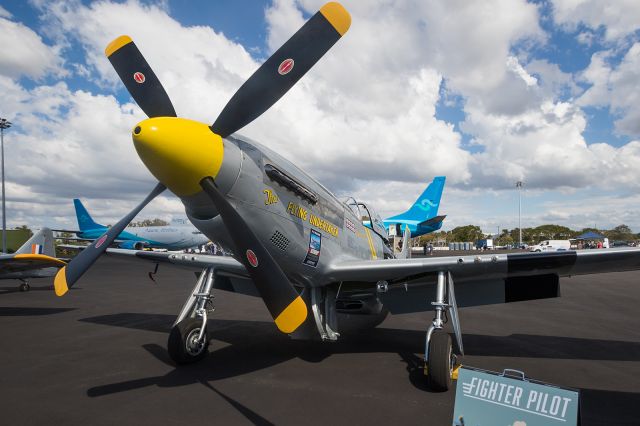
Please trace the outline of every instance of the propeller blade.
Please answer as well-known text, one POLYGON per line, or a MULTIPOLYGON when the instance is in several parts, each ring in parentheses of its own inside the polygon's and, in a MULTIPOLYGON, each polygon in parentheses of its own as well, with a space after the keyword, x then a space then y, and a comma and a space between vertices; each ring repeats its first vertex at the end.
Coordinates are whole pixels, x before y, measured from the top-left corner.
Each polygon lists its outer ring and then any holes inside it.
POLYGON ((54 282, 55 292, 57 296, 63 296, 110 245, 139 212, 152 200, 167 188, 162 184, 158 183, 148 196, 134 209, 113 226, 104 234, 93 242, 69 262, 66 266, 59 270, 55 277, 54 282))
POLYGON ((252 75, 238 90, 232 97, 211 127, 213 132, 224 138, 240 129, 255 119, 267 110, 289 90, 347 31, 351 22, 351 17, 344 7, 337 3, 331 2, 326 4, 311 18, 252 75))
POLYGON ((279 330, 285 333, 293 333, 307 318, 307 306, 290 282, 282 270, 243 219, 234 208, 219 191, 212 177, 205 177, 199 184, 210 197, 217 209, 235 245, 236 253, 247 270, 273 318, 279 330))
POLYGON ((159 80, 135 44, 129 36, 123 35, 112 41, 105 50, 106 55, 122 81, 135 101, 149 117, 169 116, 176 117, 176 113, 170 99, 159 80))

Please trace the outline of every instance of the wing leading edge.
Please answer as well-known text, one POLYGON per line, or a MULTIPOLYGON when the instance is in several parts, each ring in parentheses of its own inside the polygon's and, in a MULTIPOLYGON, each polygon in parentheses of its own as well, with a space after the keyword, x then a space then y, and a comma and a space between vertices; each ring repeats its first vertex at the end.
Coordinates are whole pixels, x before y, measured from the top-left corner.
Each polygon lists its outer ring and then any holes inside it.
POLYGON ((540 253, 494 254, 489 255, 402 259, 349 261, 335 264, 332 268, 328 277, 331 282, 348 281, 375 282, 383 280, 390 281, 403 281, 433 274, 442 271, 450 271, 458 282, 479 281, 490 279, 503 279, 528 276, 555 274, 562 277, 576 275, 636 270, 640 270, 640 249, 609 249, 600 251, 564 251, 540 253))
POLYGON ((386 280, 388 291, 379 294, 380 299, 392 314, 421 312, 434 309, 429 302, 435 300, 437 272, 450 272, 455 282, 455 293, 459 307, 487 305, 556 297, 560 296, 560 277, 576 275, 635 270, 640 269, 640 249, 611 249, 604 251, 572 251, 541 253, 500 254, 475 256, 399 259, 375 261, 352 261, 335 264, 328 278, 333 282, 367 282, 372 283, 386 280))

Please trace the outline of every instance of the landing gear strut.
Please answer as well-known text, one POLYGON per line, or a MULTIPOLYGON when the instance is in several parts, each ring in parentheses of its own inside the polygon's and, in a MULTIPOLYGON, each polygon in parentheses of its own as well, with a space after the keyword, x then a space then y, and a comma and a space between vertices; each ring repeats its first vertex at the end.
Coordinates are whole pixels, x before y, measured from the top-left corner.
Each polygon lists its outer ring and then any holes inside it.
POLYGON ((185 303, 171 330, 168 341, 168 352, 173 361, 179 364, 189 364, 203 359, 208 353, 209 336, 206 330, 208 315, 214 311, 212 289, 215 277, 214 269, 210 267, 203 270, 192 292, 185 303))
POLYGON ((457 357, 454 353, 450 335, 443 330, 443 326, 447 319, 447 313, 451 319, 460 356, 463 355, 463 346, 452 277, 450 272, 439 271, 437 282, 436 301, 431 303, 435 309, 435 316, 426 333, 425 352, 425 372, 428 376, 429 387, 437 391, 446 391, 451 387, 452 375, 456 366, 457 357))

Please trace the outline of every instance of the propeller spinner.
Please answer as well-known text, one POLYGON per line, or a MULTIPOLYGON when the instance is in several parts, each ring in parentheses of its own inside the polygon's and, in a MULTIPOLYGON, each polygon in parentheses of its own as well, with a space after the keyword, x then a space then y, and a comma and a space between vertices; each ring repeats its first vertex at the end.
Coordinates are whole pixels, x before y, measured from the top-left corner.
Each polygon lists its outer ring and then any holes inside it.
POLYGON ((338 3, 331 2, 326 4, 308 21, 243 84, 229 101, 212 126, 190 120, 178 118, 169 97, 155 74, 129 36, 120 36, 107 46, 105 53, 133 98, 150 118, 141 122, 134 128, 132 136, 138 154, 150 171, 160 182, 143 202, 60 271, 55 279, 56 294, 62 295, 72 286, 144 206, 167 187, 178 196, 185 196, 204 191, 212 200, 229 232, 240 260, 245 266, 279 329, 285 333, 293 333, 307 318, 307 306, 285 274, 231 203, 218 190, 215 180, 224 158, 223 138, 237 131, 261 115, 286 93, 348 30, 351 20, 347 11, 338 3))

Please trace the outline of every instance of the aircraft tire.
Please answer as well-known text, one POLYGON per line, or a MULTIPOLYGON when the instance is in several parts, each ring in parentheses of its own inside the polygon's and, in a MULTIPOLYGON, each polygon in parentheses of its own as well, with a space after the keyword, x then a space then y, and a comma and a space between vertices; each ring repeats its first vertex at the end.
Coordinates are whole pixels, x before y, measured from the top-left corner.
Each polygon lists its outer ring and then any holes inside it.
POLYGON ((452 341, 449 334, 440 330, 436 330, 432 335, 429 344, 428 367, 428 383, 430 388, 435 391, 443 392, 449 390, 452 384, 451 376, 453 365, 452 341))
POLYGON ((26 292, 30 290, 30 287, 28 283, 21 283, 19 287, 19 290, 22 292, 26 292))
POLYGON ((171 358, 175 363, 180 365, 185 364, 190 364, 199 361, 205 357, 208 353, 209 337, 205 330, 204 341, 199 344, 195 344, 194 342, 199 334, 202 320, 193 318, 187 318, 174 326, 171 331, 168 340, 167 349, 171 358))

